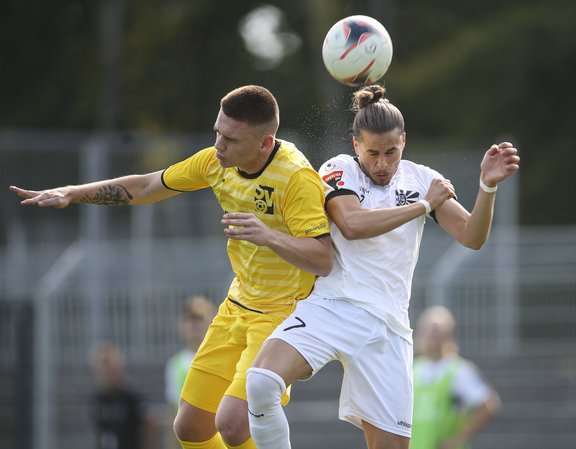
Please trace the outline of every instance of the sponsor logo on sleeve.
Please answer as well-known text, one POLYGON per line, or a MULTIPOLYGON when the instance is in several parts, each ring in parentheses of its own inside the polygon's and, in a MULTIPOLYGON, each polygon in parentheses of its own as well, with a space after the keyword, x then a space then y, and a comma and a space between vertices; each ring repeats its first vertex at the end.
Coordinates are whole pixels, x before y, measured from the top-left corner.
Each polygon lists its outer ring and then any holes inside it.
POLYGON ((343 170, 333 170, 322 177, 323 181, 329 185, 332 188, 336 190, 343 187, 345 184, 342 178, 343 174, 343 170))
POLYGON ((312 228, 307 229, 304 231, 306 235, 307 235, 316 231, 322 230, 322 229, 327 227, 326 223, 320 223, 320 224, 312 228))

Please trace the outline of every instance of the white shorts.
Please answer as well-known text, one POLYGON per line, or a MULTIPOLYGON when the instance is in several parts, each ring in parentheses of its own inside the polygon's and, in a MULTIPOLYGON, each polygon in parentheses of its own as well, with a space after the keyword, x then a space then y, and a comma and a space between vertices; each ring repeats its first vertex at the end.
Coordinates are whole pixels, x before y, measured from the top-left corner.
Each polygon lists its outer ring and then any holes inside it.
POLYGON ((380 429, 409 438, 411 433, 413 398, 412 375, 413 351, 412 344, 398 335, 390 331, 383 321, 363 309, 342 300, 325 299, 312 295, 307 299, 299 302, 295 310, 268 338, 282 339, 293 347, 307 360, 314 374, 330 361, 338 360, 343 364, 344 372, 340 398, 339 418, 362 428, 362 420, 380 429))

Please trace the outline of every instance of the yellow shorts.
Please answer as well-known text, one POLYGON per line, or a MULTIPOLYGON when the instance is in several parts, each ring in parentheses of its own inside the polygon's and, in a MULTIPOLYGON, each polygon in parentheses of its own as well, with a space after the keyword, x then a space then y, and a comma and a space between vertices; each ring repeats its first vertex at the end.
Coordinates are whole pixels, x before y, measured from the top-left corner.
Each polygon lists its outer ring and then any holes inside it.
MULTIPOLYGON (((251 365, 264 341, 270 334, 289 314, 292 310, 287 310, 286 315, 274 314, 263 314, 245 309, 227 299, 220 306, 217 314, 209 328, 204 339, 195 356, 190 368, 184 385, 181 394, 182 399, 194 406, 215 414, 223 396, 227 395, 246 400, 246 372, 251 365)), ((281 399, 284 406, 289 402, 289 388, 281 399)))

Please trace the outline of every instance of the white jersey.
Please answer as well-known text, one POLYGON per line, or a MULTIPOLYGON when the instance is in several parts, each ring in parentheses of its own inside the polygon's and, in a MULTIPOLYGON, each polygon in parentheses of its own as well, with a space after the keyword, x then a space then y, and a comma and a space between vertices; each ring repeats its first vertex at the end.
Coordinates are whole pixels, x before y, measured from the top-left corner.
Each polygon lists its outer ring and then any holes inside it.
MULTIPOLYGON (((320 297, 347 300, 382 319, 392 331, 411 342, 412 336, 408 312, 413 274, 417 261, 425 220, 425 214, 387 233, 371 238, 348 241, 333 222, 330 226, 330 233, 336 249, 336 259, 334 267, 329 276, 317 278, 313 292, 320 297)), ((324 183, 327 200, 336 195, 355 193, 359 199, 363 209, 388 208, 410 204, 424 198, 433 179, 444 177, 436 171, 410 161, 401 160, 396 173, 387 186, 377 186, 363 172, 357 160, 351 156, 342 154, 325 162, 319 171, 324 183)))

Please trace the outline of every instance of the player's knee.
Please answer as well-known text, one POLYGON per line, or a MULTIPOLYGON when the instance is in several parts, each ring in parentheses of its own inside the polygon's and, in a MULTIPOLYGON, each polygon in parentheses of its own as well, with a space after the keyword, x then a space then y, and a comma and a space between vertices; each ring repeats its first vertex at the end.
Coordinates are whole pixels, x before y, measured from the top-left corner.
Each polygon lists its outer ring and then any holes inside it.
POLYGON ((178 439, 183 440, 188 440, 190 431, 187 427, 185 421, 180 414, 177 414, 175 418, 173 423, 173 427, 174 433, 178 439))
POLYGON ((216 427, 225 443, 230 446, 238 446, 244 443, 250 437, 247 407, 247 402, 243 399, 227 396, 221 402, 215 417, 216 427))
POLYGON ((202 440, 203 438, 198 435, 197 429, 194 428, 194 421, 186 419, 183 415, 179 413, 176 417, 174 421, 173 426, 174 432, 177 438, 182 441, 194 441, 199 439, 202 440))
POLYGON ((232 446, 239 446, 250 437, 247 417, 246 419, 230 419, 217 417, 216 425, 218 431, 226 443, 232 446))
POLYGON ((204 441, 210 439, 216 432, 214 421, 213 414, 208 414, 205 416, 202 414, 195 413, 195 410, 181 403, 181 406, 173 422, 173 429, 177 438, 182 441, 204 441))
POLYGON ((247 373, 247 378, 246 387, 249 413, 255 415, 262 413, 263 411, 275 406, 279 406, 281 402, 281 398, 286 389, 285 383, 281 376, 269 370, 261 368, 250 368, 247 373))

